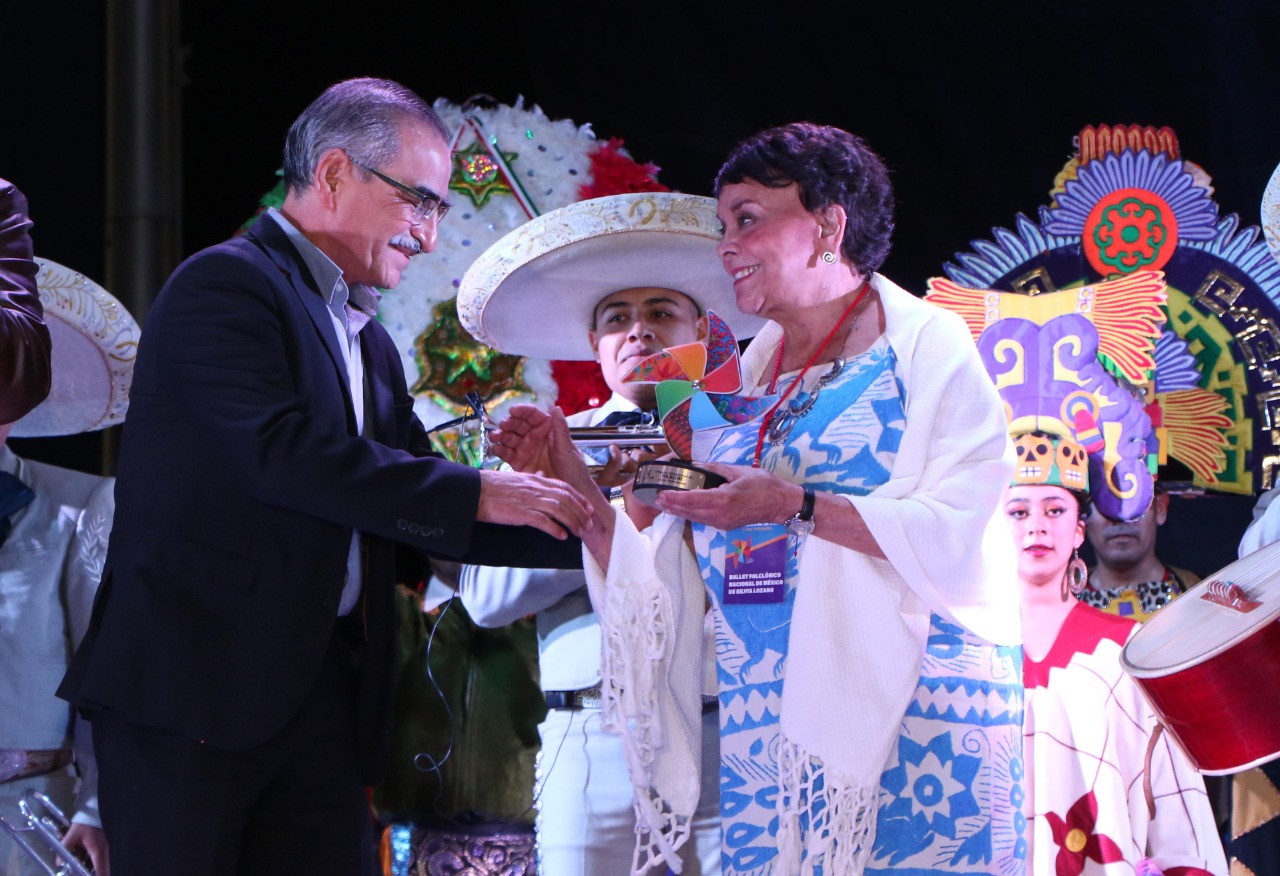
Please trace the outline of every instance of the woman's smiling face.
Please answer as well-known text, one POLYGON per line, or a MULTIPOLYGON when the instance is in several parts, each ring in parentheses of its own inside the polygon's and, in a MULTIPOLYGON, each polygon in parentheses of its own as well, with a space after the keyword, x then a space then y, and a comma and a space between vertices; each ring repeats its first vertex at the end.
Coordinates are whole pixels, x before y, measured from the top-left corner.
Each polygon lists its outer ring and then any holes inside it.
MULTIPOLYGON (((821 258, 822 227, 818 217, 803 206, 798 185, 793 183, 783 187, 773 187, 750 180, 724 186, 718 198, 718 216, 724 228, 724 237, 718 249, 725 270, 732 276, 737 305, 742 312, 772 318, 778 313, 812 304, 805 290, 806 279, 819 283, 821 272, 813 270, 821 258)), ((837 241, 826 249, 840 245, 837 241)))
POLYGON ((1062 487, 1047 485, 1017 485, 1006 488, 1002 508, 1018 553, 1018 574, 1022 582, 1035 586, 1060 585, 1074 550, 1082 544, 1085 537, 1085 525, 1079 515, 1079 503, 1075 495, 1062 487))

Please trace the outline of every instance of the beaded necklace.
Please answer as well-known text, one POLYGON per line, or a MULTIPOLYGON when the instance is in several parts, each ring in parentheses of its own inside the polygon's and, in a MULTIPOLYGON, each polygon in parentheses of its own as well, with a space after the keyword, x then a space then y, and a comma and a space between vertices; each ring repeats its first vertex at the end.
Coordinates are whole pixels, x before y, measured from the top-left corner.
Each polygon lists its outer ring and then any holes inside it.
MULTIPOLYGON (((774 418, 780 407, 800 385, 806 373, 831 343, 840 327, 866 298, 870 290, 870 283, 868 279, 863 284, 846 310, 835 323, 823 343, 809 359, 778 400, 763 417, 753 458, 752 467, 759 468, 766 433, 771 433, 774 418)), ((837 358, 832 368, 821 380, 813 395, 807 400, 803 411, 783 415, 796 417, 801 416, 813 407, 818 391, 838 375, 844 364, 843 358, 837 358)), ((779 343, 778 352, 768 390, 769 394, 775 392, 785 345, 785 336, 779 343)), ((857 317, 853 318, 849 332, 856 326, 857 317)), ((784 433, 777 441, 785 438, 784 433)))

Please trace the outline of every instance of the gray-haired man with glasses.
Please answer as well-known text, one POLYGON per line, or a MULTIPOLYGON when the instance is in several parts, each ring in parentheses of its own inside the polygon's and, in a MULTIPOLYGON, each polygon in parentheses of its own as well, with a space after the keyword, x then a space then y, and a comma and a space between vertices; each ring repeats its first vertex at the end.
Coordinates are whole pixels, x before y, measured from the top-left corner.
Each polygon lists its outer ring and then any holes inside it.
POLYGON ((408 394, 397 348, 374 317, 381 289, 394 288, 412 257, 435 247, 451 171, 448 130, 426 102, 393 81, 362 79, 333 85, 293 123, 285 145, 285 204, 260 219, 244 236, 199 253, 178 268, 154 303, 140 343, 118 474, 116 521, 91 625, 59 691, 93 718, 103 820, 116 873, 220 876, 297 873, 359 876, 373 872, 373 847, 364 785, 375 783, 387 764, 392 683, 394 541, 441 558, 502 565, 574 567, 581 563, 576 538, 591 516, 582 497, 561 482, 540 476, 475 470, 434 457, 408 394))
POLYGON ((428 219, 434 217, 437 223, 442 222, 452 205, 438 194, 424 187, 413 187, 373 168, 356 161, 352 163, 367 171, 396 189, 406 197, 408 203, 415 204, 411 213, 411 221, 415 224, 422 224, 428 219))

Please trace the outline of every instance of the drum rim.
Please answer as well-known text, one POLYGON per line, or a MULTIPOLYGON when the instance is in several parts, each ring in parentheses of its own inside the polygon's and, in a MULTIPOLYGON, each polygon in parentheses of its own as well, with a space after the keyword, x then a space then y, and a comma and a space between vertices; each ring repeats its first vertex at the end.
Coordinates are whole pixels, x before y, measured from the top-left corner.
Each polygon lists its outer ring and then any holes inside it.
MULTIPOLYGON (((1263 632, 1280 618, 1280 605, 1265 615, 1256 623, 1230 638, 1217 644, 1210 650, 1172 665, 1167 665, 1156 668, 1140 667, 1132 662, 1129 655, 1130 648, 1146 630, 1162 628, 1155 624, 1163 616, 1159 613, 1139 627, 1122 649, 1121 664, 1125 671, 1136 678, 1159 678, 1203 664, 1251 637, 1263 632)), ((1201 598, 1197 592, 1202 586, 1198 584, 1178 598, 1201 598)))
POLYGON ((1280 758, 1280 750, 1256 759, 1246 764, 1223 769, 1197 769, 1202 775, 1217 776, 1232 775, 1261 766, 1265 764, 1280 758))

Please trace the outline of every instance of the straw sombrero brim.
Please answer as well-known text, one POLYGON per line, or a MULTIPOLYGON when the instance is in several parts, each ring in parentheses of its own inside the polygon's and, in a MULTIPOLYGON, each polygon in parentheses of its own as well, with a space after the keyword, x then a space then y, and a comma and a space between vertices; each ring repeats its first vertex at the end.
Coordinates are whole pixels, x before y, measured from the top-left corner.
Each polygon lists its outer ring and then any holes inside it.
POLYGON ((102 429, 123 422, 140 329, 123 305, 102 287, 73 270, 49 260, 37 258, 40 266, 36 279, 52 346, 52 386, 46 400, 12 426, 10 436, 20 438, 63 436, 102 429))
POLYGON ((714 199, 674 193, 641 193, 605 197, 575 203, 535 218, 502 238, 476 260, 461 281, 457 303, 460 321, 477 340, 504 353, 545 359, 588 360, 595 358, 587 336, 595 308, 604 297, 624 289, 649 287, 675 290, 690 296, 704 311, 712 310, 725 320, 740 341, 754 336, 765 321, 738 312, 731 282, 716 251, 721 236, 714 199))

